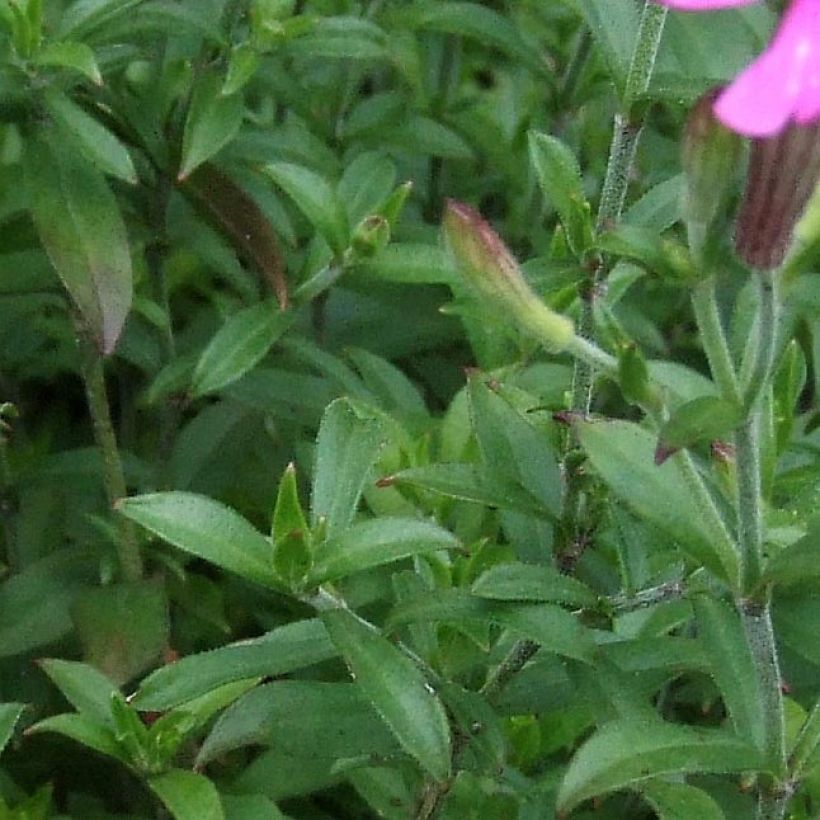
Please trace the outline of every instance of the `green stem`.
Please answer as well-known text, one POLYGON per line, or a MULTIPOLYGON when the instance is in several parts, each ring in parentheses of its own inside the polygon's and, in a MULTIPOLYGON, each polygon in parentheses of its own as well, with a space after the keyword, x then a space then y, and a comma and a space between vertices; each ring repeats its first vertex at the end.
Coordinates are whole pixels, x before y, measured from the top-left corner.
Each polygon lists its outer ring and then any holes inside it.
MULTIPOLYGON (((103 481, 109 505, 112 509, 117 501, 127 495, 125 479, 110 413, 104 377, 103 358, 92 339, 81 329, 78 334, 81 372, 93 425, 95 439, 103 460, 103 481)), ((138 581, 142 576, 142 561, 133 522, 118 514, 117 519, 118 533, 117 552, 122 578, 127 581, 138 581)))
POLYGON ((772 784, 761 783, 760 787, 757 820, 782 820, 790 789, 784 782, 787 768, 785 734, 785 721, 779 662, 771 616, 770 602, 766 600, 763 604, 755 601, 742 602, 739 608, 742 624, 757 672, 761 693, 764 722, 764 752, 766 761, 774 770, 777 780, 772 784))
POLYGON ((707 357, 712 375, 723 397, 730 401, 739 405, 741 401, 740 387, 721 321, 716 298, 714 277, 710 277, 696 285, 691 294, 692 303, 704 351, 707 357))
POLYGON ((521 640, 516 642, 506 656, 481 688, 480 692, 491 702, 503 689, 509 680, 517 674, 535 654, 539 647, 537 643, 529 640, 521 640))
POLYGON ((756 820, 782 820, 791 791, 786 778, 786 750, 784 708, 779 663, 770 610, 771 588, 760 584, 764 566, 764 535, 760 453, 760 398, 767 391, 772 377, 778 313, 778 305, 775 274, 763 271, 759 275, 759 303, 755 345, 747 352, 743 370, 743 400, 747 415, 735 431, 735 451, 737 478, 737 496, 736 500, 738 536, 743 564, 743 596, 737 603, 747 642, 753 658, 759 680, 764 718, 764 750, 767 762, 776 774, 774 783, 761 782, 756 820))
POLYGON ((755 588, 761 577, 763 564, 763 528, 761 506, 761 483, 759 441, 759 421, 757 413, 753 413, 735 430, 735 452, 737 479, 737 495, 738 537, 742 553, 744 569, 743 589, 747 592, 755 588))
POLYGON ((759 303, 757 317, 757 326, 754 333, 757 344, 752 347, 743 363, 742 374, 744 404, 747 409, 751 409, 760 397, 768 383, 773 364, 776 345, 778 314, 777 278, 770 270, 757 273, 759 285, 759 303))
MULTIPOLYGON (((610 151, 596 219, 596 233, 600 233, 614 226, 620 218, 642 128, 642 120, 636 116, 634 109, 636 101, 648 89, 663 31, 667 9, 651 0, 647 0, 643 10, 625 85, 620 111, 616 114, 610 151)), ((580 336, 589 339, 594 338, 594 302, 599 285, 607 271, 602 260, 594 269, 582 298, 582 307, 578 330, 580 336)), ((594 368, 585 361, 579 361, 575 367, 573 383, 573 409, 588 414, 591 405, 594 368)))

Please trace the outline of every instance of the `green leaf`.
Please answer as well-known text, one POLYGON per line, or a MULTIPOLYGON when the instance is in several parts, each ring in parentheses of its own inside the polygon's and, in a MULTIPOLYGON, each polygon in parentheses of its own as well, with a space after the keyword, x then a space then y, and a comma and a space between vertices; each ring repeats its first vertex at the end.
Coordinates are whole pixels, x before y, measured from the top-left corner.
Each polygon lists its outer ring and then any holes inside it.
POLYGON ((385 247, 371 258, 357 262, 357 268, 379 279, 405 284, 451 284, 457 280, 449 255, 441 248, 426 244, 395 242, 385 247))
POLYGON ((590 632, 581 625, 576 617, 565 610, 550 604, 511 604, 498 602, 490 606, 491 619, 504 626, 520 637, 537 642, 544 650, 586 662, 591 662, 594 656, 595 646, 590 632))
POLYGON ((765 722, 757 670, 746 640, 743 628, 737 613, 724 602, 705 596, 696 596, 694 602, 700 639, 709 656, 711 664, 711 673, 719 689, 735 730, 740 737, 763 750, 765 741, 765 722))
POLYGON ((224 814, 217 789, 211 781, 203 775, 187 770, 173 769, 163 774, 154 776, 148 779, 148 784, 151 789, 160 799, 176 820, 224 820, 224 814))
POLYGON ((170 628, 167 598, 164 585, 153 580, 130 583, 119 583, 84 591, 75 601, 70 614, 87 661, 106 674, 116 683, 121 684, 144 672, 156 664, 168 644, 170 628))
POLYGON ((771 582, 778 585, 787 586, 811 584, 820 577, 820 516, 815 516, 808 521, 808 533, 776 554, 767 564, 764 573, 763 583, 771 582))
POLYGON ((449 2, 445 4, 427 0, 413 4, 404 16, 409 24, 415 27, 444 32, 474 39, 486 46, 497 49, 511 58, 522 62, 530 68, 543 74, 546 70, 546 66, 536 51, 530 48, 509 18, 485 6, 470 2, 449 2))
POLYGON ((303 57, 314 57, 363 60, 373 60, 384 59, 387 55, 387 37, 384 31, 371 21, 353 16, 326 17, 317 18, 309 33, 288 43, 288 50, 295 55, 303 57))
POLYGON ((581 173, 577 160, 569 148, 557 138, 547 134, 531 131, 529 135, 529 154, 542 192, 558 213, 570 246, 576 254, 581 254, 592 243, 592 227, 589 207, 583 192, 581 173))
POLYGON ((16 703, 2 703, 0 706, 0 752, 3 751, 11 738, 17 722, 22 713, 26 708, 26 704, 16 703))
POLYGON ((219 390, 235 382, 255 366, 267 353, 273 344, 287 331, 294 321, 294 312, 279 311, 274 302, 270 300, 243 309, 232 315, 213 337, 200 356, 193 373, 191 389, 193 397, 197 398, 219 390))
POLYGON ((681 219, 681 205, 683 189, 683 174, 678 174, 652 187, 624 213, 623 221, 628 224, 651 228, 662 233, 681 219))
POLYGON ((350 231, 346 213, 334 190, 324 177, 307 168, 287 162, 275 162, 264 166, 263 170, 283 190, 291 197, 299 209, 336 254, 341 254, 349 244, 350 231))
POLYGON ((378 209, 390 196, 395 184, 397 171, 394 163, 381 152, 367 151, 360 154, 346 167, 338 187, 338 195, 345 207, 350 225, 356 225, 366 216, 377 213, 378 209))
POLYGON ((299 532, 308 533, 309 527, 299 497, 295 466, 292 462, 287 467, 280 481, 272 519, 272 528, 271 537, 275 541, 293 532, 299 532))
POLYGON ((260 54, 252 44, 246 42, 234 47, 230 55, 227 74, 221 92, 223 96, 229 96, 241 90, 253 76, 261 64, 260 54))
POLYGON ((225 813, 226 820, 286 820, 286 817, 268 797, 260 794, 235 794, 231 795, 221 794, 221 799, 225 813))
POLYGON ((340 759, 369 755, 389 755, 398 752, 398 746, 391 733, 355 684, 302 680, 283 680, 257 687, 232 705, 222 714, 205 740, 197 757, 197 765, 202 766, 232 750, 250 745, 273 745, 297 757, 312 755, 327 759, 329 767, 340 759))
POLYGON ((526 564, 514 562, 495 565, 483 573, 472 585, 472 593, 478 597, 496 600, 546 602, 582 607, 594 606, 598 599, 594 592, 581 582, 548 566, 526 564))
POLYGON ((458 549, 461 545, 456 537, 434 523, 416 519, 394 518, 379 518, 353 525, 335 538, 327 541, 317 550, 313 568, 310 574, 310 582, 316 584, 344 577, 353 573, 398 560, 413 555, 444 549, 458 549))
POLYGON ((132 292, 131 261, 126 230, 117 203, 102 174, 75 152, 53 144, 48 139, 35 137, 26 143, 25 169, 31 212, 41 241, 52 263, 102 352, 110 354, 116 345, 130 308, 132 292))
POLYGON ((706 792, 694 786, 683 783, 660 780, 651 780, 640 787, 640 793, 658 814, 658 820, 691 820, 696 817, 700 820, 725 820, 724 812, 715 800, 706 792))
POLYGON ((513 484, 517 484, 539 501, 556 517, 560 513, 562 489, 560 473, 556 457, 543 430, 538 430, 503 398, 488 386, 486 377, 475 375, 469 379, 468 386, 473 426, 487 471, 495 478, 502 478, 513 484))
POLYGON ((112 728, 84 715, 73 713, 52 716, 36 723, 27 730, 29 733, 54 732, 74 740, 102 754, 116 759, 130 766, 128 757, 118 741, 112 728))
POLYGON ((414 663, 396 647, 346 609, 323 612, 323 619, 333 642, 342 654, 362 691, 391 730, 402 747, 417 760, 426 771, 437 780, 444 780, 450 773, 451 755, 449 726, 446 714, 438 698, 414 663))
POLYGON ((693 639, 664 635, 660 637, 650 637, 642 636, 634 640, 619 641, 607 643, 600 647, 600 651, 607 660, 612 661, 622 672, 635 673, 660 670, 675 676, 690 671, 709 673, 711 666, 701 642, 693 639))
POLYGON ((242 122, 244 107, 241 95, 223 95, 223 79, 215 73, 209 73, 202 76, 194 90, 184 128, 181 160, 177 178, 181 181, 187 177, 200 165, 210 159, 237 135, 242 122))
POLYGON ((558 793, 557 809, 567 813, 584 800, 633 785, 649 778, 670 774, 740 772, 760 769, 761 760, 754 748, 725 731, 666 723, 648 714, 645 718, 621 719, 607 724, 582 745, 570 763, 558 793))
POLYGON ((364 485, 384 443, 384 430, 378 419, 361 416, 347 400, 339 399, 330 404, 324 414, 318 433, 316 447, 316 459, 311 502, 311 522, 313 527, 324 518, 328 539, 334 538, 347 528, 353 520, 364 485))
POLYGON ((229 682, 265 676, 280 676, 328 660, 337 654, 321 621, 316 618, 291 623, 277 628, 258 638, 239 642, 208 651, 184 657, 174 663, 161 667, 144 679, 131 702, 141 710, 163 710, 185 703, 229 682))
POLYGON ((547 519, 554 519, 553 513, 536 498, 518 485, 499 479, 490 469, 471 464, 451 463, 436 463, 421 467, 404 469, 379 481, 385 485, 407 486, 430 491, 451 498, 524 513, 547 519))
POLYGON ((741 419, 742 410, 733 403, 715 396, 701 396, 683 404, 674 410, 671 416, 664 424, 659 432, 656 453, 656 460, 664 460, 675 451, 692 445, 701 441, 709 441, 728 438, 741 419))
POLYGON ((123 17, 145 0, 81 0, 67 7, 61 18, 58 33, 61 38, 83 39, 123 17))
POLYGON ((610 73, 619 91, 623 93, 628 67, 630 62, 638 28, 638 10, 632 0, 573 0, 584 18, 603 55, 610 73))
POLYGON ((590 632, 584 628, 574 616, 559 607, 548 604, 522 604, 484 599, 472 595, 461 589, 440 589, 407 599, 394 607, 388 622, 391 628, 407 623, 437 621, 456 623, 496 624, 506 628, 519 637, 534 641, 548 651, 587 662, 591 661, 595 648, 590 632))
POLYGON ((46 66, 51 66, 76 70, 97 85, 102 85, 103 81, 93 50, 86 43, 66 40, 45 44, 32 59, 33 65, 46 66))
POLYGON ((703 523, 698 499, 678 463, 679 456, 672 457, 661 466, 654 464, 655 441, 652 434, 635 424, 623 421, 594 421, 578 423, 576 427, 580 441, 595 469, 614 493, 639 516, 650 522, 691 551, 698 561, 732 583, 737 579, 739 571, 738 556, 728 543, 711 537, 703 523))
POLYGON ((280 587, 272 568, 272 544, 244 518, 231 509, 208 497, 186 492, 164 492, 131 497, 121 500, 117 505, 120 512, 146 529, 184 551, 201 558, 250 580, 275 589, 280 587))
POLYGON ((111 724, 111 699, 113 694, 118 691, 117 687, 109 678, 92 666, 82 663, 58 659, 47 659, 40 661, 40 666, 69 702, 82 714, 101 724, 111 724))
POLYGON ((59 640, 72 630, 70 608, 80 591, 96 582, 98 559, 89 551, 60 550, 45 558, 36 561, 22 571, 11 576, 0 585, 0 658, 10 657, 59 640))

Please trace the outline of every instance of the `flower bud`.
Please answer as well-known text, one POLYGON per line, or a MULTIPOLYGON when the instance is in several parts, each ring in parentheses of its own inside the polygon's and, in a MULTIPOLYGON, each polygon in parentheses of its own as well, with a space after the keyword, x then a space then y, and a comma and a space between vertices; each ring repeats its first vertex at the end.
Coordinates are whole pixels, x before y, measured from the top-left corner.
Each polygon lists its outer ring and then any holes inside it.
POLYGON ((805 126, 791 124, 775 136, 753 139, 745 190, 736 230, 735 245, 738 256, 751 267, 766 270, 778 267, 782 262, 791 243, 795 226, 815 188, 820 172, 820 122, 805 126))
POLYGON ((488 223, 471 206, 448 199, 442 224, 444 240, 454 259, 457 269, 492 313, 497 315, 499 311, 509 312, 512 320, 552 351, 559 352, 567 346, 574 336, 574 327, 572 321, 550 310, 528 285, 515 259, 488 223))
POLYGON ((691 110, 684 129, 682 149, 682 164, 685 178, 684 199, 684 218, 689 227, 691 241, 700 241, 705 236, 706 230, 717 214, 734 179, 741 147, 741 139, 717 120, 713 113, 713 104, 721 89, 714 89, 702 96, 691 110))
POLYGON ((390 224, 384 216, 375 214, 367 216, 360 221, 352 234, 351 245, 357 257, 370 257, 386 246, 390 239, 390 224))

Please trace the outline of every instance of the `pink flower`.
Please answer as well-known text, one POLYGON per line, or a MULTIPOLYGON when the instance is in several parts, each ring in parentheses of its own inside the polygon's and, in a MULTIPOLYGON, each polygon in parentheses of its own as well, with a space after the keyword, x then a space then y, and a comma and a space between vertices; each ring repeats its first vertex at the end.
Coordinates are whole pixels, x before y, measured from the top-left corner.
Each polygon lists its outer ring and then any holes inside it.
MULTIPOLYGON (((749 137, 763 137, 775 135, 791 122, 805 126, 820 119, 820 0, 793 0, 782 18, 779 28, 765 52, 740 73, 719 97, 714 108, 715 114, 727 127, 749 137)), ((748 5, 755 0, 658 0, 671 8, 693 11, 748 5)))

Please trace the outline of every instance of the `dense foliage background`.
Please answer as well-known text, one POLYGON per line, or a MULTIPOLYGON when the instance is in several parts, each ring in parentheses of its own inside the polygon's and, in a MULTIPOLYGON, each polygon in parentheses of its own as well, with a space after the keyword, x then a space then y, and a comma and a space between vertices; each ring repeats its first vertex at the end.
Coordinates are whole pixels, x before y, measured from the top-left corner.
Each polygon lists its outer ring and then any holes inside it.
MULTIPOLYGON (((523 818, 578 817, 749 818, 754 810, 756 713, 755 674, 734 610, 722 600, 730 578, 691 486, 674 465, 652 464, 657 435, 643 419, 629 379, 644 363, 671 408, 715 393, 689 305, 692 268, 681 227, 680 137, 686 111, 702 91, 730 77, 764 46, 776 17, 764 4, 713 15, 669 15, 650 89, 630 99, 627 76, 642 6, 632 0, 74 0, 2 0, 0 9, 0 397, 0 547, 0 733, 7 742, 0 768, 0 816, 10 817, 324 818, 523 818), (592 259, 606 252, 610 273, 594 304, 598 342, 621 359, 624 382, 598 380, 595 415, 622 421, 568 424, 573 361, 546 352, 463 286, 438 238, 445 197, 471 202, 493 223, 549 306, 577 318, 592 259), (615 114, 644 126, 620 227, 594 224, 615 114)), ((818 419, 820 289, 809 225, 806 244, 784 281, 784 321, 763 461, 768 551, 793 550, 771 570, 790 739, 819 694, 818 419)), ((675 445, 689 447, 715 505, 730 529, 734 474, 729 427, 689 418, 675 445)), ((729 249, 731 202, 713 251, 730 346, 738 361, 754 331, 755 289, 729 249)), ((811 746, 790 817, 816 817, 820 772, 811 746)))

